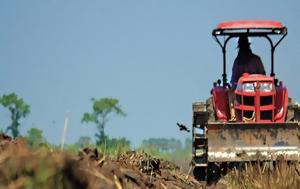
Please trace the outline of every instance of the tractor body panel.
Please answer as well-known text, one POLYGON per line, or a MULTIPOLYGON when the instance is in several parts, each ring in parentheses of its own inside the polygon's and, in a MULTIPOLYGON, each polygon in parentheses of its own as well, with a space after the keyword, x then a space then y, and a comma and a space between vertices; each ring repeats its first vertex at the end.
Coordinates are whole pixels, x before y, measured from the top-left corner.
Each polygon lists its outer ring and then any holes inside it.
POLYGON ((279 159, 277 158, 282 158, 286 160, 299 160, 300 154, 300 128, 297 123, 293 122, 287 123, 208 123, 206 135, 208 145, 208 162, 222 162, 255 161, 274 161, 279 159))

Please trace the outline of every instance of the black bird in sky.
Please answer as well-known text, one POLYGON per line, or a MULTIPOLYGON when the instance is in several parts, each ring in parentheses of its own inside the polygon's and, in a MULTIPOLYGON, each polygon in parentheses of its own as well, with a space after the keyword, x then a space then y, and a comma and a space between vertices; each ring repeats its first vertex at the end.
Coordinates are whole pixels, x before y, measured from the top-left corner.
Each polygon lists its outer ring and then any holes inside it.
POLYGON ((178 126, 180 131, 184 131, 189 132, 191 131, 184 125, 177 122, 177 126, 178 126))

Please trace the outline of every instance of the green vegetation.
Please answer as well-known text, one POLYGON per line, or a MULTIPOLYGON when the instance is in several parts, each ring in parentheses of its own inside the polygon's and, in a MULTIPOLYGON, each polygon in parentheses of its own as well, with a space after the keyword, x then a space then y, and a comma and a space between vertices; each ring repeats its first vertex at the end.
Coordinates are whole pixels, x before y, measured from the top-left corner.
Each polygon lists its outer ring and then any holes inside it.
POLYGON ((96 141, 97 145, 101 145, 107 140, 107 136, 105 134, 105 127, 107 123, 109 120, 111 114, 115 114, 119 116, 126 116, 125 112, 121 109, 119 102, 119 100, 114 98, 102 98, 97 100, 94 98, 90 99, 93 103, 93 109, 91 113, 88 112, 84 113, 84 114, 81 121, 87 123, 92 123, 96 124, 97 129, 99 133, 95 133, 96 139, 96 141))
POLYGON ((165 159, 174 162, 184 170, 187 171, 189 168, 189 164, 191 160, 192 156, 191 152, 192 148, 192 141, 190 138, 186 138, 186 139, 183 144, 180 140, 172 138, 171 139, 161 138, 152 138, 144 140, 139 148, 140 151, 143 151, 156 157, 165 159))
POLYGON ((90 146, 92 143, 92 139, 88 136, 81 136, 76 144, 78 147, 82 148, 90 146))
POLYGON ((150 138, 146 140, 143 140, 142 145, 143 148, 155 148, 160 152, 173 152, 178 150, 182 148, 182 144, 180 140, 177 140, 173 138, 169 139, 163 138, 150 138))
POLYGON ((131 142, 125 138, 113 138, 109 139, 107 136, 104 144, 99 145, 98 148, 99 148, 101 152, 103 152, 112 156, 116 156, 131 149, 131 142))
POLYGON ((73 153, 71 154, 76 154, 82 149, 87 147, 92 149, 96 148, 99 150, 98 151, 111 156, 116 156, 120 154, 121 153, 131 150, 131 143, 128 139, 124 138, 110 138, 106 136, 105 141, 101 144, 96 144, 92 143, 92 141, 90 137, 86 136, 83 136, 78 139, 80 140, 74 144, 72 144, 66 145, 66 149, 67 151, 73 153))
POLYGON ((0 104, 9 110, 11 114, 11 124, 7 127, 6 132, 6 133, 10 130, 12 134, 13 137, 15 137, 19 136, 19 128, 20 124, 19 122, 21 118, 25 118, 30 112, 30 106, 25 103, 22 98, 20 98, 14 93, 9 93, 11 94, 1 96, 0 99, 0 104))
POLYGON ((43 131, 40 129, 36 128, 32 128, 27 131, 27 135, 26 137, 28 145, 32 148, 36 148, 41 146, 42 145, 46 143, 46 141, 44 137, 43 136, 43 131))

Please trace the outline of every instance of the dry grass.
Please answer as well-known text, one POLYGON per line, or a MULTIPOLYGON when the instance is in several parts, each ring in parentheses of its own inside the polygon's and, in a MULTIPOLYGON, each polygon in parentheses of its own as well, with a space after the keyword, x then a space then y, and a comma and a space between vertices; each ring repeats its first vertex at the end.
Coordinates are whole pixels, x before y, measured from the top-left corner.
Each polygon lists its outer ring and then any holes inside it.
POLYGON ((223 178, 219 181, 218 185, 220 188, 243 189, 265 189, 269 188, 276 189, 296 189, 300 187, 300 167, 299 163, 289 164, 286 162, 278 162, 272 169, 268 168, 269 164, 260 165, 256 164, 252 165, 247 164, 245 170, 239 171, 233 170, 223 178))

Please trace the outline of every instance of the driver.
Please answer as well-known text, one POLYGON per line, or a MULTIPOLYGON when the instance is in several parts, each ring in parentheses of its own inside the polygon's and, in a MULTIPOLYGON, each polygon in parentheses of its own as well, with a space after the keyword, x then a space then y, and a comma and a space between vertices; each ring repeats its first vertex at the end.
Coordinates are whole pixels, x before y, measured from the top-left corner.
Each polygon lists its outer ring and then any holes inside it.
POLYGON ((232 70, 231 85, 233 89, 235 89, 239 78, 241 77, 243 73, 256 74, 261 74, 265 75, 265 70, 262 62, 259 56, 255 55, 252 51, 250 47, 250 44, 247 37, 245 36, 241 36, 238 41, 238 45, 239 51, 237 56, 234 62, 232 70))
POLYGON ((243 73, 256 74, 261 74, 265 75, 265 70, 262 62, 259 56, 255 55, 252 51, 250 47, 250 44, 247 37, 245 36, 240 36, 238 42, 238 47, 239 49, 238 54, 234 62, 232 70, 231 85, 231 89, 229 92, 229 105, 231 117, 230 121, 234 121, 236 120, 234 108, 234 101, 235 97, 234 95, 234 91, 237 85, 237 83, 239 79, 243 74, 243 73))

